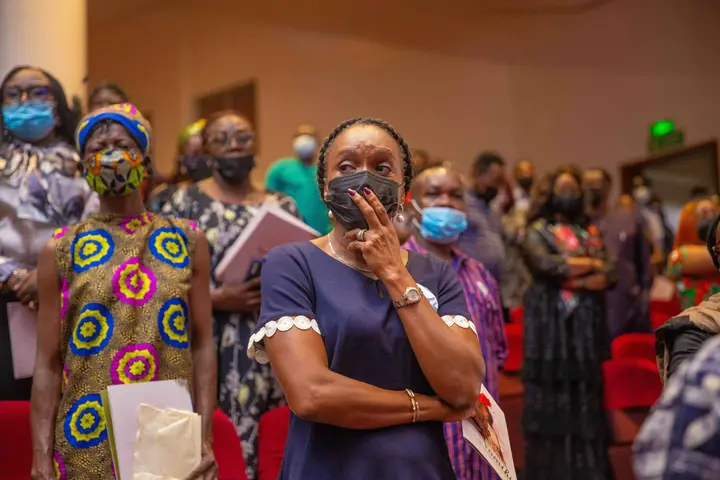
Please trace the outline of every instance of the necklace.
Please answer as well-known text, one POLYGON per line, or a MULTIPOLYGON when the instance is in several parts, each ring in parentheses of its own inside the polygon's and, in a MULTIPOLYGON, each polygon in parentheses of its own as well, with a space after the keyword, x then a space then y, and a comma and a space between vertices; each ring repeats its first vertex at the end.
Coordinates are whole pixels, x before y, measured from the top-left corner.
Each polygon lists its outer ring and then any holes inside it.
POLYGON ((352 264, 344 259, 338 254, 333 245, 331 238, 331 234, 328 234, 327 239, 328 237, 328 243, 331 251, 334 257, 339 261, 345 265, 364 274, 368 274, 374 276, 371 269, 365 269, 352 264))

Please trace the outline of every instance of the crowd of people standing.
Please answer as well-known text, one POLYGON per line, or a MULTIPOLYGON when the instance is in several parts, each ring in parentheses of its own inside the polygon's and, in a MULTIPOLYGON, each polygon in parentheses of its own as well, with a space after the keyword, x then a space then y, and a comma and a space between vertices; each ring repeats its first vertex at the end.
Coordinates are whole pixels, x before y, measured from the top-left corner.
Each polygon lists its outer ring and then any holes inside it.
MULTIPOLYGON (((381 478, 489 480, 496 477, 491 467, 464 441, 459 421, 474 416, 481 383, 495 399, 507 350, 504 327, 513 309, 524 308, 525 469, 536 479, 611 479, 601 369, 612 339, 626 332, 650 332, 649 294, 659 257, 667 257, 688 308, 714 292, 717 270, 703 242, 720 210, 716 198, 700 199, 687 208, 688 237, 679 236, 670 252, 649 183, 639 178, 632 199, 611 203, 612 177, 606 170, 563 166, 539 178, 530 160, 517 161, 510 174, 501 154, 479 153, 467 175, 421 150, 412 150, 394 127, 374 118, 355 118, 341 123, 323 140, 312 125, 300 125, 288 144, 294 154, 270 165, 263 188, 253 184, 251 174, 256 167, 254 126, 240 111, 220 111, 191 124, 180 133, 174 172, 168 178, 157 175, 149 158, 153 129, 119 86, 106 82, 91 92, 85 117, 72 110, 57 79, 37 67, 19 66, 1 81, 0 160, 0 279, 3 317, 8 302, 19 301, 38 312, 38 357, 34 379, 16 380, 13 375, 6 318, 0 319, 0 400, 33 400, 34 478, 110 478, 113 463, 103 449, 106 436, 98 392, 111 384, 182 378, 192 385, 196 410, 203 415, 203 461, 196 475, 213 479, 211 410, 217 406, 231 418, 241 441, 249 479, 257 479, 259 419, 267 411, 287 404, 293 412, 281 479, 381 478), (281 246, 266 255, 261 276, 240 284, 221 283, 214 271, 265 202, 273 202, 320 233, 313 242, 281 246)), ((671 321, 660 334, 687 339, 688 316, 671 321)), ((718 331, 690 329, 704 341, 718 331)))

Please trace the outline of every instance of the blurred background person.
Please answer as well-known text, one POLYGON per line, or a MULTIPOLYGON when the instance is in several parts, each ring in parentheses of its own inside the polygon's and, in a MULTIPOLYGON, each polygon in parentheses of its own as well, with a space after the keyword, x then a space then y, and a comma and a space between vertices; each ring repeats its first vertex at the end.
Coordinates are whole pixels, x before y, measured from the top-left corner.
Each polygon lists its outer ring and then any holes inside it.
POLYGON ((605 291, 614 278, 614 268, 608 260, 599 231, 590 225, 584 213, 580 171, 572 167, 560 167, 550 177, 550 190, 537 218, 528 228, 523 246, 533 278, 533 283, 526 293, 524 308, 524 360, 523 364, 525 407, 523 422, 526 444, 525 471, 529 472, 534 480, 555 480, 572 479, 603 480, 611 478, 611 470, 607 453, 608 442, 607 427, 603 403, 603 381, 601 364, 609 355, 605 313, 605 291))
POLYGON ((240 437, 249 480, 257 478, 257 456, 258 422, 262 414, 285 403, 283 392, 272 373, 269 365, 262 365, 249 359, 246 354, 246 347, 257 322, 261 298, 259 277, 239 285, 221 284, 215 277, 215 270, 227 252, 265 201, 275 201, 290 214, 300 217, 292 199, 280 193, 270 194, 252 185, 251 174, 255 166, 255 132, 248 119, 236 111, 223 111, 209 116, 202 134, 204 153, 208 157, 214 173, 211 177, 195 184, 189 184, 179 188, 161 210, 165 214, 193 220, 206 235, 210 249, 211 279, 211 296, 218 355, 219 406, 232 420, 240 437))
POLYGON ((174 169, 170 177, 166 178, 156 175, 154 182, 154 186, 151 190, 147 201, 149 210, 158 211, 178 189, 185 184, 198 182, 212 176, 213 171, 208 158, 204 153, 202 138, 202 132, 206 123, 205 119, 201 119, 185 127, 178 136, 178 149, 174 169))
POLYGON ((648 178, 638 175, 633 180, 633 184, 632 197, 634 201, 645 220, 653 246, 652 263, 656 273, 660 273, 663 270, 669 254, 673 247, 673 235, 664 213, 661 200, 657 193, 652 190, 652 183, 648 178))
POLYGON ((720 277, 706 246, 708 233, 713 222, 720 212, 720 205, 715 197, 706 197, 705 199, 688 202, 681 211, 674 247, 669 256, 668 261, 667 276, 676 282, 676 290, 681 308, 685 309, 698 304, 709 296, 720 292, 720 277))
POLYGON ((611 208, 609 198, 612 186, 612 177, 606 170, 599 168, 591 168, 583 172, 583 191, 590 223, 598 228, 608 255, 616 261, 618 274, 616 284, 607 291, 606 308, 610 340, 624 333, 650 333, 651 329, 649 312, 650 294, 654 276, 651 261, 652 246, 646 233, 646 226, 644 218, 634 206, 611 208))
POLYGON ((515 165, 513 171, 514 184, 513 193, 515 212, 516 215, 524 216, 526 219, 519 219, 519 223, 526 223, 529 210, 532 199, 531 194, 532 189, 535 183, 535 168, 532 162, 528 160, 520 160, 515 165))
MULTIPOLYGON (((486 366, 486 373, 483 383, 493 398, 499 399, 499 372, 507 355, 507 349, 502 312, 502 305, 497 284, 491 275, 480 263, 466 255, 455 246, 459 237, 467 227, 464 186, 460 175, 444 167, 434 167, 423 170, 414 181, 412 186, 413 196, 411 214, 413 218, 414 233, 403 246, 406 250, 435 256, 450 263, 462 285, 469 311, 476 327, 486 366)), ((463 437, 461 422, 445 424, 444 432, 453 468, 459 480, 481 480, 497 478, 489 464, 485 462, 463 437)))
MULTIPOLYGON (((502 225, 498 213, 492 210, 491 203, 497 196, 501 187, 505 184, 504 170, 505 162, 497 153, 487 152, 479 154, 473 165, 471 175, 471 187, 467 193, 466 204, 468 220, 468 228, 461 236, 458 243, 458 248, 472 258, 478 261, 491 273, 497 284, 502 284, 502 272, 505 255, 505 249, 502 234, 502 225)), ((504 318, 509 316, 505 310, 504 318)))
POLYGON ((0 94, 2 98, 2 116, 0 121, 0 217, 3 221, 0 226, 0 283, 3 292, 0 302, 0 377, 0 400, 28 400, 30 395, 31 379, 15 380, 13 375, 6 306, 8 302, 19 300, 33 309, 37 307, 37 264, 39 252, 56 229, 76 222, 98 209, 98 200, 80 174, 80 160, 73 146, 75 128, 79 118, 70 110, 63 88, 51 74, 35 67, 21 66, 13 69, 7 74, 0 85, 0 94))
POLYGON ((91 92, 88 98, 88 111, 91 113, 99 109, 112 105, 130 102, 129 98, 120 86, 112 82, 103 82, 95 87, 91 92))
POLYGON ((322 235, 330 231, 331 223, 328 214, 328 209, 317 190, 317 166, 318 140, 315 128, 310 125, 300 125, 294 135, 292 144, 295 155, 292 157, 279 159, 268 168, 265 181, 265 187, 269 191, 282 193, 293 198, 304 221, 322 235))

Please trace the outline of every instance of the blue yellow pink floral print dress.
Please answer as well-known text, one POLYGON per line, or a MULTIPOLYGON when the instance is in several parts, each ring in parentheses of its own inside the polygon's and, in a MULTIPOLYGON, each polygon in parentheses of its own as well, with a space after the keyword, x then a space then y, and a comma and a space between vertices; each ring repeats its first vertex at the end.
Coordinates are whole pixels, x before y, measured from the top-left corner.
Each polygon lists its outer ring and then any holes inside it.
POLYGON ((112 214, 97 214, 75 225, 57 230, 54 236, 56 264, 61 284, 61 316, 58 320, 61 333, 62 393, 56 420, 54 443, 54 462, 57 478, 61 480, 108 479, 114 477, 100 392, 112 385, 184 378, 190 386, 192 379, 188 295, 191 283, 196 232, 192 222, 145 213, 136 217, 122 218, 112 214))

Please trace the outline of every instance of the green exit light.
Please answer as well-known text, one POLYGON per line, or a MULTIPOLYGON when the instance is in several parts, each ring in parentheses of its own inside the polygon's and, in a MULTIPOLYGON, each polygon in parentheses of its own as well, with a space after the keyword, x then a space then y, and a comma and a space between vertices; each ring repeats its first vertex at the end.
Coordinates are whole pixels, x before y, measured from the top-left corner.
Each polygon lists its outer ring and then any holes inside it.
POLYGON ((673 121, 669 120, 662 120, 655 123, 650 126, 650 136, 656 138, 663 137, 675 131, 675 125, 673 121))

